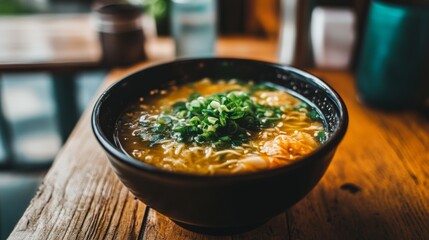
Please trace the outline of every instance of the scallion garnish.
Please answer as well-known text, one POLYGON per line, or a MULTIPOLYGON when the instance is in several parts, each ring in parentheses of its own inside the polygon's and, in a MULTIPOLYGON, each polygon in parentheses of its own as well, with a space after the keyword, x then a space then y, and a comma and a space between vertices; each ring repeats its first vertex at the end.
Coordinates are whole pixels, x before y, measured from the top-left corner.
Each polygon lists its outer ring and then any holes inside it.
MULTIPOLYGON (((156 144, 166 139, 174 139, 180 142, 190 143, 195 142, 199 144, 212 146, 218 149, 226 148, 232 146, 238 146, 250 140, 252 134, 264 128, 273 127, 281 119, 282 113, 280 108, 262 105, 252 100, 248 93, 240 90, 228 91, 230 92, 221 93, 203 97, 196 93, 191 94, 187 101, 180 101, 173 104, 171 110, 165 112, 160 115, 148 126, 147 122, 142 123, 148 128, 142 133, 142 138, 150 141, 150 145, 156 144)), ((260 88, 269 90, 265 86, 260 88)))

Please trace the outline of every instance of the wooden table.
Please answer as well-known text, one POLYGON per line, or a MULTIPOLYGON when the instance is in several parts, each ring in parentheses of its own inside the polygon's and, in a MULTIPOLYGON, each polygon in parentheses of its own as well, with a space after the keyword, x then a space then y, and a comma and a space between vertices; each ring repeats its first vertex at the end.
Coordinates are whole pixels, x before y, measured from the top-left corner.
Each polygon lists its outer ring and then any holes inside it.
MULTIPOLYGON (((385 112, 363 106, 357 101, 353 75, 348 72, 326 71, 310 71, 324 79, 336 89, 344 99, 349 110, 350 122, 348 131, 325 175, 320 182, 304 199, 288 210, 257 229, 240 235, 219 237, 221 239, 429 239, 429 122, 427 117, 413 111, 385 112)), ((107 158, 93 136, 90 125, 90 107, 81 119, 51 168, 33 200, 11 235, 11 239, 214 239, 218 238, 194 233, 183 229, 137 200, 119 181, 111 170, 107 158)), ((275 43, 259 40, 240 38, 222 38, 219 43, 218 52, 220 56, 233 56, 275 61, 277 47, 275 43)), ((172 58, 172 46, 170 41, 151 42, 149 53, 152 59, 172 58), (156 54, 160 48, 165 52, 160 55, 156 54)), ((104 87, 108 86, 130 72, 148 64, 147 62, 127 69, 115 69, 106 79, 104 87)))
POLYGON ((39 14, 41 15, 7 16, 0 16, 0 72, 29 71, 52 71, 70 69, 81 69, 99 67, 101 58, 101 48, 89 14, 39 14))

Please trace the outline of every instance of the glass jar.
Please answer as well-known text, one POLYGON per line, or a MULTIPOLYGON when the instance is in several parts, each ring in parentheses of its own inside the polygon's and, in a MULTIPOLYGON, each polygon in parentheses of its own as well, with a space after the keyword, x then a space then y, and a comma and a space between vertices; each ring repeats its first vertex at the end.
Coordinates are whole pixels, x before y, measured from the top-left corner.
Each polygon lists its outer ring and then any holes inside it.
POLYGON ((202 57, 213 56, 215 52, 216 32, 216 0, 172 0, 171 13, 171 22, 172 34, 174 38, 176 53, 176 57, 202 57))

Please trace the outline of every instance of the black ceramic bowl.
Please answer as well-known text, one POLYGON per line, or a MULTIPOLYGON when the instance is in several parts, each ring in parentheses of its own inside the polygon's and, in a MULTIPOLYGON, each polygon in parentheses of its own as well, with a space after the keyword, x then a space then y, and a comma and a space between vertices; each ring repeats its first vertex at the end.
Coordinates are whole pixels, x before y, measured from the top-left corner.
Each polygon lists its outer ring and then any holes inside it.
POLYGON ((175 61, 142 69, 120 80, 101 95, 94 108, 92 116, 92 126, 96 137, 106 153, 115 173, 134 195, 150 207, 168 217, 183 227, 196 231, 215 234, 245 231, 262 224, 288 208, 301 199, 314 187, 324 174, 338 146, 346 131, 348 120, 347 110, 342 100, 334 90, 318 78, 297 69, 277 64, 250 60, 222 58, 209 58, 207 59, 194 59, 175 61), (332 135, 324 144, 311 154, 289 165, 274 169, 237 175, 217 176, 208 176, 171 172, 157 168, 134 159, 123 153, 114 140, 116 122, 120 114, 130 104, 137 102, 140 97, 147 95, 150 90, 166 87, 168 83, 174 80, 179 84, 199 80, 205 77, 216 79, 228 79, 235 78, 243 80, 266 81, 283 86, 302 95, 320 109, 326 120, 326 128, 332 135))

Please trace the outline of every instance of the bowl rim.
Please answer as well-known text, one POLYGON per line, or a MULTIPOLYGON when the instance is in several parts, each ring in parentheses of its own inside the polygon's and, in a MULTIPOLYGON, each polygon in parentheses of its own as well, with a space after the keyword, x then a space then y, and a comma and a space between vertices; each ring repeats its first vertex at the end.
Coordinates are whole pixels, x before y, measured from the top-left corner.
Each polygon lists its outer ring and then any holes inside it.
POLYGON ((318 77, 297 68, 279 63, 242 58, 218 57, 208 57, 204 58, 185 58, 155 63, 141 68, 123 77, 111 85, 100 94, 93 108, 91 116, 91 124, 93 132, 97 140, 105 151, 121 163, 133 168, 163 177, 194 180, 211 179, 236 180, 263 177, 269 175, 274 175, 290 171, 303 165, 322 158, 322 156, 335 149, 344 137, 348 127, 348 112, 345 103, 338 93, 329 85, 318 77), (315 84, 324 89, 331 98, 339 110, 340 117, 338 126, 326 142, 309 154, 289 164, 280 167, 253 172, 249 172, 233 174, 217 174, 213 175, 192 173, 193 172, 177 172, 165 170, 133 158, 126 154, 110 141, 108 139, 101 130, 100 123, 98 118, 101 106, 111 91, 119 86, 125 81, 137 73, 143 71, 167 65, 176 64, 187 62, 200 62, 202 61, 229 61, 248 62, 254 64, 268 65, 268 66, 292 72, 312 80, 315 84))

